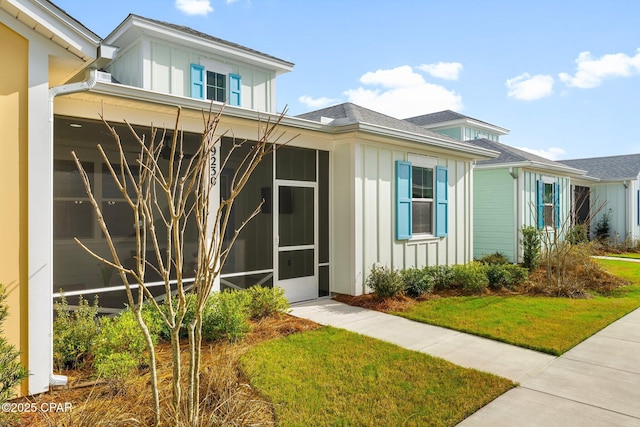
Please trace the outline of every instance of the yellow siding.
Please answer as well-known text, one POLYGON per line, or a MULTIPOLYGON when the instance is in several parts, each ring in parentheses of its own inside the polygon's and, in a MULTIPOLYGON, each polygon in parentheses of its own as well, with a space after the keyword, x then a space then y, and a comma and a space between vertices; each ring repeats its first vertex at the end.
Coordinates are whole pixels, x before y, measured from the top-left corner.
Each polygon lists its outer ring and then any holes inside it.
MULTIPOLYGON (((4 326, 4 332, 10 343, 23 351, 22 362, 27 365, 27 333, 28 231, 27 211, 28 189, 27 175, 28 77, 28 41, 0 23, 0 38, 2 45, 0 52, 0 136, 0 195, 2 199, 2 207, 0 211, 0 234, 2 238, 0 248, 0 281, 7 287, 8 293, 9 316, 4 326)), ((26 380, 23 385, 23 393, 27 392, 26 380)))

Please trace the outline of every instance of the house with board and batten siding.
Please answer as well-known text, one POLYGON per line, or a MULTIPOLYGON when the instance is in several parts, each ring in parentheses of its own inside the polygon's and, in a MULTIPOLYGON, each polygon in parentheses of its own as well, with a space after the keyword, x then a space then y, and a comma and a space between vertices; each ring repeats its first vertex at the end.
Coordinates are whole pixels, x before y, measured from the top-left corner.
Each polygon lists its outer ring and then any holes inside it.
MULTIPOLYGON (((276 121, 276 78, 293 70, 293 64, 273 56, 184 27, 131 14, 104 40, 47 0, 5 0, 0 2, 0 72, 3 149, 1 172, 5 204, 0 221, 3 249, 0 265, 0 281, 9 288, 7 336, 22 352, 22 362, 32 373, 21 389, 23 394, 41 393, 53 385, 66 384, 66 378, 52 373, 52 304, 64 294, 71 306, 98 294, 102 313, 116 313, 124 307, 125 296, 121 282, 75 243, 74 237, 101 256, 110 255, 70 152, 76 152, 90 180, 96 201, 125 266, 135 262, 135 221, 126 201, 110 178, 109 166, 119 168, 119 154, 99 114, 119 133, 125 151, 134 153, 137 144, 125 121, 139 134, 149 138, 153 126, 167 130, 166 138, 171 138, 178 105, 181 109, 182 142, 186 156, 196 151, 204 128, 203 111, 222 112, 218 129, 220 141, 210 165, 219 173, 210 207, 214 211, 229 192, 229 183, 249 149, 247 145, 232 152, 221 171, 216 169, 237 140, 256 141, 265 121, 276 121), (95 145, 102 144, 111 166, 99 155, 95 145)), ((494 152, 349 103, 293 117, 283 116, 278 131, 294 139, 261 162, 235 203, 230 217, 231 228, 240 224, 264 201, 260 211, 238 235, 215 289, 243 289, 257 284, 282 287, 291 302, 316 299, 336 293, 358 295, 367 291, 364 280, 373 263, 399 268, 468 263, 473 257, 473 163, 497 156, 494 152)), ((198 242, 193 228, 187 224, 183 275, 191 281, 198 242)), ((155 297, 163 298, 164 284, 149 267, 144 284, 155 297)), ((168 161, 162 156, 157 162, 167 167, 168 161)), ((163 211, 168 208, 159 202, 156 209, 163 211)))
POLYGON ((405 119, 412 123, 463 140, 469 144, 498 152, 497 158, 476 161, 473 172, 474 177, 473 192, 474 201, 473 212, 474 222, 473 231, 474 247, 473 252, 476 259, 499 251, 513 262, 521 262, 521 227, 532 226, 541 231, 555 233, 560 231, 572 217, 574 203, 572 182, 575 178, 590 182, 595 180, 586 176, 584 171, 559 162, 553 161, 499 142, 500 137, 509 133, 507 129, 451 111, 448 110, 405 119))

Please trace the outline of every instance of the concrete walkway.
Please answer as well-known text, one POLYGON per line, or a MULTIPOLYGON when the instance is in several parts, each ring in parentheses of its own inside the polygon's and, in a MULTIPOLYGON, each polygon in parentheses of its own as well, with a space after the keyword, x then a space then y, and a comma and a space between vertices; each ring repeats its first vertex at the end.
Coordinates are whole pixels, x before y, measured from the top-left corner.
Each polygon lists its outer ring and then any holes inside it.
POLYGON ((460 426, 590 426, 640 426, 640 308, 617 321, 558 358, 550 355, 439 327, 423 324, 392 315, 350 306, 333 300, 319 300, 293 306, 291 314, 323 324, 342 328, 445 359, 458 365, 492 373, 518 382, 520 386, 507 392, 462 422, 460 426))

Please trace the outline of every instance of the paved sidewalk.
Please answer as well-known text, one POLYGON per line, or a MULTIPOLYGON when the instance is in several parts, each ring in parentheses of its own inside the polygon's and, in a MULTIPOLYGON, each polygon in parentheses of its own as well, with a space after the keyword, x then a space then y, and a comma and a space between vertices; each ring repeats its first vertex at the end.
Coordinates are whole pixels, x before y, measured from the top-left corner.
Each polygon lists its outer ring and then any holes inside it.
POLYGON ((423 324, 392 315, 351 306, 332 300, 319 300, 293 306, 292 315, 309 319, 318 323, 346 329, 445 359, 458 365, 496 374, 520 383, 520 387, 510 390, 462 422, 460 426, 579 426, 640 426, 640 308, 615 322, 560 357, 556 357, 444 328, 423 324))

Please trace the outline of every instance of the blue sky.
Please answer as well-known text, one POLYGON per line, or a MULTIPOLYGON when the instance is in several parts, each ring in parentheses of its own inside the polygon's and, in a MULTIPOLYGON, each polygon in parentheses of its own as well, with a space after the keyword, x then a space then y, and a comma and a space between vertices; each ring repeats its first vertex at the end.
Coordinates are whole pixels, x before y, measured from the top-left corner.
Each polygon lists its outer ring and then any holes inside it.
POLYGON ((130 13, 186 26, 272 55, 296 64, 293 72, 280 76, 277 85, 278 109, 288 105, 290 115, 294 115, 347 101, 399 118, 403 118, 448 109, 510 129, 511 133, 500 141, 555 159, 564 159, 640 153, 640 2, 633 0, 594 1, 590 0, 540 0, 533 2, 506 0, 412 0, 408 1, 302 0, 111 0, 98 10, 85 0, 53 0, 56 4, 100 36, 105 37, 130 13))

